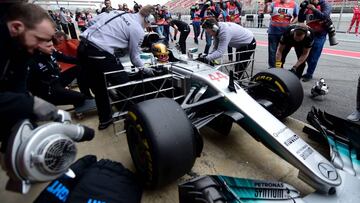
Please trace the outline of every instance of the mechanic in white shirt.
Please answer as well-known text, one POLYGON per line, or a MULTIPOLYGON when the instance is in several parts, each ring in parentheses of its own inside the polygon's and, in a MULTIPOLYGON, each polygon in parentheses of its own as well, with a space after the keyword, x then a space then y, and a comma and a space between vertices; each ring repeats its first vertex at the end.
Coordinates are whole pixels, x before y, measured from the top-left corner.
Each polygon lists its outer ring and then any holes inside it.
MULTIPOLYGON (((127 13, 120 11, 112 11, 99 17, 96 22, 80 35, 81 41, 78 50, 78 57, 84 73, 88 81, 87 83, 94 94, 99 118, 99 123, 98 130, 106 129, 113 121, 111 107, 105 82, 104 73, 110 71, 125 70, 121 63, 114 54, 116 49, 128 49, 132 64, 137 67, 141 67, 144 65, 140 58, 140 48, 145 34, 144 29, 150 26, 156 20, 152 14, 155 11, 153 6, 147 5, 142 8, 138 13, 127 13)), ((128 75, 124 71, 117 74, 106 75, 106 82, 116 85, 124 83, 128 81, 128 75)))
POLYGON ((248 67, 249 62, 245 60, 249 60, 254 52, 256 47, 256 41, 253 33, 249 30, 235 23, 229 22, 218 22, 214 19, 206 19, 202 25, 203 29, 214 38, 214 46, 212 52, 205 57, 206 60, 209 61, 222 57, 227 51, 228 46, 234 48, 236 48, 236 52, 243 52, 236 54, 236 61, 245 61, 235 65, 235 73, 241 73, 248 67))

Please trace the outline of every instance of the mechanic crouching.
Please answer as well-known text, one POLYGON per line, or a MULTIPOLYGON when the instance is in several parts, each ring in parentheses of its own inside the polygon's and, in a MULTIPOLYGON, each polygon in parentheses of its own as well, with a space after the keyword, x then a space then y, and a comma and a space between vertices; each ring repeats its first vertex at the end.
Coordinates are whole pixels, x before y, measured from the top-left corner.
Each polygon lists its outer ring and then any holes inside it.
POLYGON ((214 19, 206 19, 202 25, 203 29, 214 38, 214 47, 212 52, 205 56, 201 56, 207 61, 211 61, 215 59, 220 58, 227 52, 228 46, 236 49, 236 61, 240 63, 235 65, 235 73, 237 73, 239 78, 240 78, 247 67, 256 47, 256 41, 253 33, 249 30, 235 23, 229 22, 218 22, 214 19))
POLYGON ((326 35, 329 34, 330 46, 338 44, 335 37, 335 29, 333 24, 330 18, 331 8, 332 10, 330 3, 324 0, 310 0, 308 1, 303 1, 300 5, 301 9, 300 9, 298 18, 298 22, 303 23, 306 21, 306 25, 310 27, 313 31, 314 35, 314 43, 307 60, 308 66, 306 74, 302 75, 304 83, 311 80, 319 59, 321 55, 324 44, 326 40, 326 35))
POLYGON ((290 70, 292 72, 296 74, 299 79, 302 77, 302 74, 306 64, 305 64, 309 54, 314 41, 314 37, 312 31, 307 26, 303 25, 290 25, 281 37, 277 50, 276 55, 276 59, 275 68, 283 68, 284 63, 287 56, 292 47, 294 47, 296 54, 298 59, 296 63, 290 70))
POLYGON ((79 92, 64 88, 67 86, 74 80, 76 75, 80 73, 79 67, 76 67, 71 70, 70 69, 61 73, 58 65, 56 60, 60 60, 64 62, 76 64, 78 59, 67 56, 53 50, 55 49, 51 40, 49 42, 41 44, 39 47, 39 53, 35 54, 29 63, 30 71, 28 82, 28 89, 35 95, 42 98, 51 103, 57 105, 67 105, 72 104, 76 108, 80 107, 87 104, 92 102, 86 100, 86 96, 79 92), (74 70, 78 72, 77 74, 73 74, 74 70))
POLYGON ((143 63, 140 58, 140 48, 145 34, 144 29, 148 27, 156 21, 152 14, 154 11, 154 6, 146 5, 137 13, 127 13, 120 11, 112 11, 105 15, 100 16, 96 23, 89 27, 86 31, 81 34, 81 41, 78 50, 78 55, 83 72, 86 75, 87 83, 94 94, 99 118, 99 123, 98 130, 106 129, 109 125, 113 123, 112 110, 107 89, 107 84, 116 85, 129 81, 128 76, 123 67, 121 63, 115 55, 115 49, 128 49, 132 64, 137 67, 143 67, 143 63), (105 84, 105 77, 104 73, 112 71, 120 71, 118 74, 107 75, 105 84))
POLYGON ((38 97, 31 96, 27 91, 26 84, 26 80, 28 73, 28 69, 27 62, 40 44, 50 41, 55 31, 55 26, 51 18, 46 11, 37 5, 24 3, 18 3, 13 5, 5 12, 5 21, 0 23, 0 88, 0 132, 1 130, 0 141, 2 142, 1 151, 4 152, 9 134, 10 135, 12 127, 17 123, 25 119, 48 120, 54 120, 57 116, 57 110, 55 106, 38 97))

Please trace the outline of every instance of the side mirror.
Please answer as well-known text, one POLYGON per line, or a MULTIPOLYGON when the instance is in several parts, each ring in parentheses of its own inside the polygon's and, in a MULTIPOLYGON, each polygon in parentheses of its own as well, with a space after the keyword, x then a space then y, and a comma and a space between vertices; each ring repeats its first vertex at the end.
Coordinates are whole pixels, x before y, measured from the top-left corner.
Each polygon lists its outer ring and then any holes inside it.
POLYGON ((141 53, 140 55, 140 59, 145 60, 151 59, 151 55, 153 54, 147 53, 141 53))
POLYGON ((198 48, 190 48, 189 50, 188 48, 187 56, 188 54, 188 58, 193 59, 196 59, 198 57, 195 58, 194 56, 194 52, 195 54, 198 50, 198 48))
POLYGON ((196 47, 194 48, 192 48, 188 49, 188 53, 194 53, 198 52, 198 48, 196 47))
POLYGON ((156 62, 154 55, 151 53, 141 53, 140 55, 140 59, 144 61, 145 64, 155 65, 155 60, 156 62))

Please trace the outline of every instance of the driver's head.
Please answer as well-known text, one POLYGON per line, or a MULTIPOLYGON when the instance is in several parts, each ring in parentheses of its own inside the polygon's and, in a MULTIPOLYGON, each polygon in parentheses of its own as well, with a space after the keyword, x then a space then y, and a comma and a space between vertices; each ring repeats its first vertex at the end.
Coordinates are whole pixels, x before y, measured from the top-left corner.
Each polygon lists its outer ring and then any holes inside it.
POLYGON ((151 48, 151 50, 154 56, 157 57, 157 61, 161 63, 165 63, 168 62, 169 58, 169 52, 165 44, 158 42, 159 43, 154 43, 151 48))
POLYGON ((152 23, 153 25, 155 22, 155 16, 154 18, 153 14, 155 11, 155 10, 154 6, 149 5, 145 5, 147 6, 142 7, 140 11, 139 10, 140 15, 144 18, 144 27, 150 27, 152 23))
POLYGON ((5 17, 5 21, 9 30, 10 36, 18 41, 20 45, 24 47, 29 53, 33 53, 42 43, 46 43, 50 41, 55 32, 55 25, 53 21, 46 11, 37 5, 25 3, 19 3, 15 4, 8 9, 5 17))

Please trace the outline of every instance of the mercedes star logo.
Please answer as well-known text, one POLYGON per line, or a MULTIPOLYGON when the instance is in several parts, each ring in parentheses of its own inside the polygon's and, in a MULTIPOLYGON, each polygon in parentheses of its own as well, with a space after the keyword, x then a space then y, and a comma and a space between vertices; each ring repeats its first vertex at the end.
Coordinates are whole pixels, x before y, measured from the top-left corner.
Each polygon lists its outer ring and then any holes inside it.
POLYGON ((323 176, 330 180, 336 180, 338 177, 338 175, 334 167, 328 164, 324 163, 320 163, 318 166, 318 167, 320 171, 323 176))

